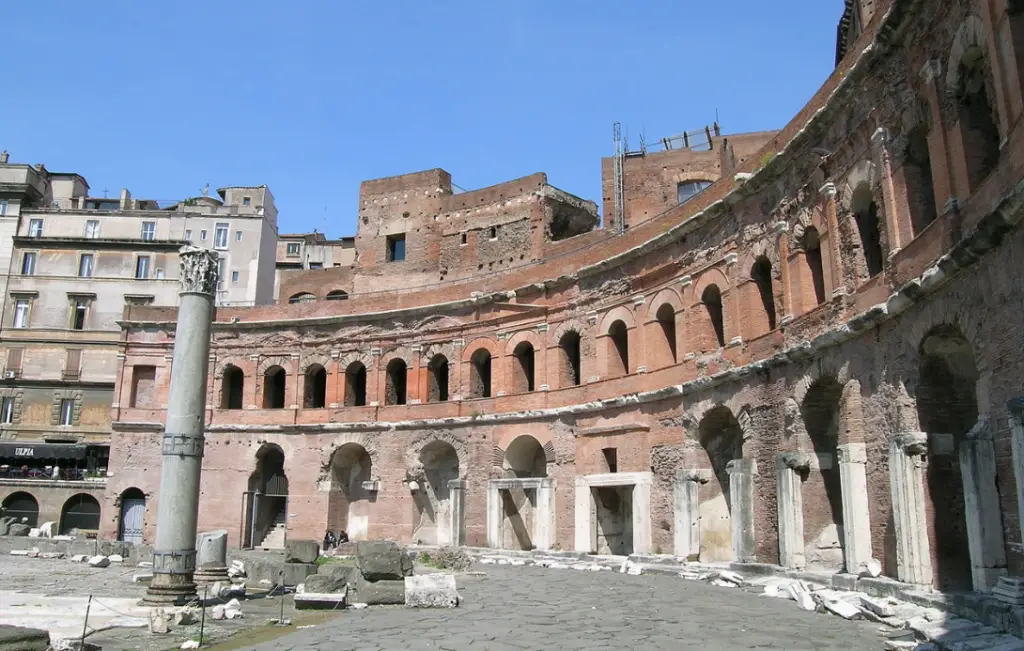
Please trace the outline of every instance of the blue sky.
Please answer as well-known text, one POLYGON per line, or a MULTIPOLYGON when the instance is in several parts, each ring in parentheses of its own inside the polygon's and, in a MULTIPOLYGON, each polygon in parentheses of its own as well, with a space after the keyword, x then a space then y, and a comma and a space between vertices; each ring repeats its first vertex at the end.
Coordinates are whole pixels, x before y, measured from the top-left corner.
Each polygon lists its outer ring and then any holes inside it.
POLYGON ((634 145, 643 131, 649 140, 700 127, 719 117, 725 133, 778 128, 788 122, 831 72, 842 0, 732 0, 696 3, 691 0, 466 0, 430 2, 405 0, 371 2, 292 0, 141 2, 134 0, 105 0, 101 2, 7 3, 3 12, 7 61, 0 115, 0 148, 10 149, 13 162, 45 163, 50 170, 79 172, 88 179, 95 197, 128 187, 136 197, 170 200, 197 195, 202 186, 269 184, 278 202, 281 232, 322 231, 333 237, 355 233, 359 181, 442 166, 462 188, 474 189, 544 170, 554 185, 600 203, 600 158, 612 152, 612 123, 620 120, 634 145))

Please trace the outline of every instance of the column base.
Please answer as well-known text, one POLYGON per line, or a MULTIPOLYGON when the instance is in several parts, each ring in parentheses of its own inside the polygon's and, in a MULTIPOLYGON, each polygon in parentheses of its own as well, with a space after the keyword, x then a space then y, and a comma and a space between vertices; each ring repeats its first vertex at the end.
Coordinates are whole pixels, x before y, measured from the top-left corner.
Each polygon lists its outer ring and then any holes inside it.
POLYGON ((216 582, 229 582, 230 580, 227 567, 215 567, 213 568, 207 568, 197 569, 194 575, 194 583, 198 586, 211 585, 216 582))
POLYGON ((166 606, 173 605, 177 606, 184 605, 197 597, 196 586, 192 574, 155 574, 153 579, 148 588, 145 596, 140 600, 139 605, 146 606, 166 606))

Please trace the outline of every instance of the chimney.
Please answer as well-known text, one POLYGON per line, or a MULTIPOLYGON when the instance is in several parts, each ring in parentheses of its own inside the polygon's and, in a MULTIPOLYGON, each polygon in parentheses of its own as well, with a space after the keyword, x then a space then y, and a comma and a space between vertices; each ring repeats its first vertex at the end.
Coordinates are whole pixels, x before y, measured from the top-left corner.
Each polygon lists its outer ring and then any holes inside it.
POLYGON ((4 164, 4 165, 8 164, 9 158, 9 154, 7 150, 3 150, 0 154, 0 164, 4 164))
POLYGON ((131 209, 131 196, 130 192, 126 189, 122 189, 120 196, 120 210, 127 210, 131 209))

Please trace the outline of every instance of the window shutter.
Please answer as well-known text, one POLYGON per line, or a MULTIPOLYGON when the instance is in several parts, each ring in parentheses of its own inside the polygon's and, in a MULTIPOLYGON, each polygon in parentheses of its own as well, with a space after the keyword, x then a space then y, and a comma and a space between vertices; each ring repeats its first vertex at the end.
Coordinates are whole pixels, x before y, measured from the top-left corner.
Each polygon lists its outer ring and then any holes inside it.
POLYGON ((20 372, 22 364, 23 348, 9 348, 7 356, 6 371, 16 373, 20 372))
POLYGON ((80 375, 81 361, 81 355, 82 351, 79 349, 68 349, 67 354, 64 374, 65 378, 76 378, 80 375))

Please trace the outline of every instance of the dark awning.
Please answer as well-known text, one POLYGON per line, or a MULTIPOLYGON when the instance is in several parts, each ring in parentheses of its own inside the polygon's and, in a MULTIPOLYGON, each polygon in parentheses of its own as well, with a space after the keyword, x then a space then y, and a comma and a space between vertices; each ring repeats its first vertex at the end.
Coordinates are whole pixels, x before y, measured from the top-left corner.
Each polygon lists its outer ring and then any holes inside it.
POLYGON ((0 442, 0 457, 3 463, 22 462, 34 460, 84 459, 86 455, 86 446, 77 444, 41 443, 28 442, 0 442))

